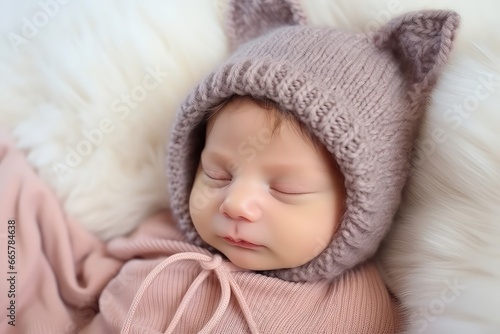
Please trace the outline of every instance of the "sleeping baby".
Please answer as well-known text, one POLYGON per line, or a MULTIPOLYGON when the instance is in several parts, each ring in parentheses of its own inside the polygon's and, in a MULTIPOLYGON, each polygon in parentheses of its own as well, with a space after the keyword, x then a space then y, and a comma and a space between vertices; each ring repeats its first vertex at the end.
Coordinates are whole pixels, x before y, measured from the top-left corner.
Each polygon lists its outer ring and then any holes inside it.
POLYGON ((233 0, 229 13, 229 30, 235 50, 232 56, 194 88, 179 110, 168 149, 167 163, 173 222, 151 232, 156 241, 136 242, 136 249, 115 244, 111 249, 130 257, 141 248, 141 258, 127 262, 115 280, 126 280, 131 293, 113 293, 112 285, 103 291, 100 304, 101 312, 89 329, 105 328, 104 332, 149 333, 394 333, 401 331, 402 317, 397 304, 388 291, 372 259, 395 215, 409 170, 412 147, 425 104, 449 55, 459 19, 456 13, 447 11, 426 11, 409 13, 394 19, 372 34, 356 34, 332 28, 305 26, 300 8, 289 1, 265 11, 233 0))

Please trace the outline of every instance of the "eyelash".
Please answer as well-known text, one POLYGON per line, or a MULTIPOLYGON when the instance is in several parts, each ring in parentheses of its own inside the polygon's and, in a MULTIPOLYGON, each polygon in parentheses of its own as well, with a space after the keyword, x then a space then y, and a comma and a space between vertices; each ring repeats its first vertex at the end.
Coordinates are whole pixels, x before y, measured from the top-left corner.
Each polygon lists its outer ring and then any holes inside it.
POLYGON ((308 193, 299 193, 289 192, 281 191, 275 188, 271 188, 271 190, 273 190, 281 194, 293 196, 295 196, 307 194, 308 193))

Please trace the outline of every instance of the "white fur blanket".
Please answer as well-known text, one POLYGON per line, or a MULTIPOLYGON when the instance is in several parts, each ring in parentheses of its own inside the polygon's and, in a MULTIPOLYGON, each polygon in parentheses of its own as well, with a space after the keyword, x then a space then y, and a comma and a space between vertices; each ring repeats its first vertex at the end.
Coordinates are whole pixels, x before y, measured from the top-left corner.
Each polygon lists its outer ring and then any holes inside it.
MULTIPOLYGON (((20 3, 0 3, 0 14, 0 123, 14 134, 18 146, 28 154, 29 161, 52 187, 69 212, 85 227, 105 239, 128 232, 153 211, 168 205, 165 176, 163 171, 164 147, 176 108, 191 87, 227 54, 227 41, 221 26, 227 0, 172 0, 166 1, 98 0, 31 0, 20 3)), ((463 20, 453 57, 435 91, 417 146, 413 170, 400 213, 380 255, 380 263, 385 273, 387 283, 409 311, 408 333, 500 333, 500 163, 500 41, 497 36, 499 4, 493 0, 461 1, 443 0, 437 5, 433 1, 373 0, 360 2, 344 0, 302 0, 312 24, 325 24, 358 31, 368 31, 376 28, 392 17, 405 11, 422 8, 450 8, 460 13, 463 20)))

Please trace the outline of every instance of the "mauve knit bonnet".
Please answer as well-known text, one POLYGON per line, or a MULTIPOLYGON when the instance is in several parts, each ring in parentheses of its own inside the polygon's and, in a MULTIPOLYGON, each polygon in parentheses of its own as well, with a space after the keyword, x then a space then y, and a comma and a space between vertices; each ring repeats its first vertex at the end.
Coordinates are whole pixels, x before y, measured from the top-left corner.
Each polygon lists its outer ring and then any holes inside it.
POLYGON ((409 172, 412 147, 422 113, 440 71, 448 59, 460 18, 455 12, 434 10, 408 13, 392 20, 375 32, 365 34, 348 32, 329 27, 306 26, 306 17, 298 2, 293 0, 239 0, 229 2, 228 17, 228 34, 235 50, 231 57, 198 84, 182 104, 173 127, 167 153, 167 169, 172 209, 181 229, 190 242, 215 251, 202 240, 192 223, 189 212, 189 197, 204 141, 205 122, 211 109, 233 95, 246 95, 273 100, 297 118, 332 154, 345 178, 346 208, 340 227, 322 253, 301 267, 266 271, 261 273, 290 281, 309 281, 334 278, 373 256, 389 229, 400 202, 403 188, 409 172))

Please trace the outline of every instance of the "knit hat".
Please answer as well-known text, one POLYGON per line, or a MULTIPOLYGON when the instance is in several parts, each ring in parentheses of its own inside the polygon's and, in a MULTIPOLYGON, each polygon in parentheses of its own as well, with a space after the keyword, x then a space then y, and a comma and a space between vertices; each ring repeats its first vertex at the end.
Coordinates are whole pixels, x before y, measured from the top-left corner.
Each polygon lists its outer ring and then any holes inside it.
POLYGON ((245 95, 273 100, 283 109, 293 114, 326 148, 334 157, 344 177, 346 193, 345 212, 339 227, 329 244, 317 257, 296 268, 265 271, 264 274, 290 281, 310 281, 322 279, 332 279, 373 256, 389 228, 400 203, 403 188, 409 172, 412 146, 423 110, 440 71, 448 58, 460 17, 455 12, 434 10, 408 13, 392 20, 375 33, 357 34, 329 27, 305 26, 305 15, 294 0, 282 0, 262 5, 260 0, 231 2, 229 12, 229 36, 237 49, 228 60, 196 86, 181 106, 171 136, 167 158, 169 187, 172 209, 178 220, 179 226, 189 241, 213 250, 201 239, 191 220, 189 212, 189 197, 204 141, 206 119, 212 108, 234 95, 245 95))

